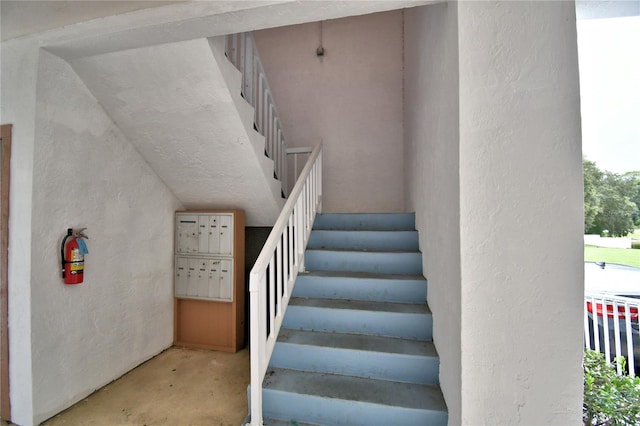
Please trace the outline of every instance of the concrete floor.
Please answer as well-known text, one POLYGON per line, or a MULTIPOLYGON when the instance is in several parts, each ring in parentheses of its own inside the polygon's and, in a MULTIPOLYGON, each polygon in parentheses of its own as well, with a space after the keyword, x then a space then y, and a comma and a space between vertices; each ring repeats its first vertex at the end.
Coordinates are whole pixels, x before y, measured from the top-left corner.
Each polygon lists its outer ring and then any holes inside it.
POLYGON ((221 352, 175 348, 170 348, 56 416, 42 424, 47 426, 78 425, 202 425, 240 426, 248 413, 246 390, 250 380, 249 351, 245 349, 235 354, 221 352))

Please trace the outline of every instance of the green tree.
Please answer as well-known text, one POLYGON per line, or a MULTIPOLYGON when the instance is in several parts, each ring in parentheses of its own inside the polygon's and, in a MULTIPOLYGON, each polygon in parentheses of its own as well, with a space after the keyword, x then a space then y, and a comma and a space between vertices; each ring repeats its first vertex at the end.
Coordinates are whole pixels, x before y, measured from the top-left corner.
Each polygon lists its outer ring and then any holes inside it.
POLYGON ((594 162, 590 161, 583 157, 584 190, 584 230, 588 233, 593 227, 596 216, 600 210, 600 202, 598 194, 599 188, 603 175, 594 162))
POLYGON ((630 181, 631 188, 630 191, 631 193, 630 200, 636 204, 638 210, 636 212, 633 216, 633 220, 635 227, 640 227, 640 171, 634 171, 623 174, 623 178, 630 181))
POLYGON ((622 175, 600 170, 594 162, 583 159, 584 183, 585 233, 601 234, 606 233, 611 236, 625 236, 634 231, 634 223, 640 215, 639 205, 635 200, 640 197, 640 180, 634 172, 622 175))

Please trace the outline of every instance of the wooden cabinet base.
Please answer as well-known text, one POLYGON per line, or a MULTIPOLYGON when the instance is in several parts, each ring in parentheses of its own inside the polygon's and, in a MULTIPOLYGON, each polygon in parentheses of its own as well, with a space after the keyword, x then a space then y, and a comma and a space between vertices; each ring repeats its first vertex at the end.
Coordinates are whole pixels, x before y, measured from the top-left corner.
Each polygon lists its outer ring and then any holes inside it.
POLYGON ((176 298, 175 305, 174 344, 177 346, 215 350, 230 352, 236 352, 244 346, 244 315, 242 312, 242 319, 238 321, 240 316, 236 309, 236 303, 219 302, 213 301, 176 298))

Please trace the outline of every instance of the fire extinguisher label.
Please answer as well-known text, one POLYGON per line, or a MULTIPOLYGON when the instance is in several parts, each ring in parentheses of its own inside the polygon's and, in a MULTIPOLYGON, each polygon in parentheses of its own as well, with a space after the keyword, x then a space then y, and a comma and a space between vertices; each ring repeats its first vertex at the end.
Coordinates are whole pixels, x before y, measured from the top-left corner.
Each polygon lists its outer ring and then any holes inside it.
POLYGON ((83 263, 71 263, 70 266, 70 270, 72 274, 75 273, 77 273, 79 271, 83 271, 84 267, 83 263))
POLYGON ((79 248, 75 248, 71 250, 70 274, 74 275, 78 274, 82 274, 84 269, 84 256, 79 248))
POLYGON ((78 248, 74 248, 71 252, 71 257, 70 261, 73 262, 81 262, 84 260, 84 256, 83 256, 78 248))

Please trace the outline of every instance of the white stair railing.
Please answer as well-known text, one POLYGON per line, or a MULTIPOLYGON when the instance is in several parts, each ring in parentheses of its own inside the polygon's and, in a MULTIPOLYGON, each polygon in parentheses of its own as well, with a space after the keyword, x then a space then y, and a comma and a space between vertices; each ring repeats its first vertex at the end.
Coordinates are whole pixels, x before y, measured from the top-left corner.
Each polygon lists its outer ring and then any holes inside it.
MULTIPOLYGON (((292 148, 287 148, 286 152, 287 158, 287 168, 293 176, 292 182, 293 181, 294 185, 300 174, 299 164, 304 165, 306 162, 299 161, 299 156, 300 157, 304 156, 308 157, 311 153, 313 149, 310 147, 296 147, 292 148)), ((302 157, 300 160, 305 160, 302 157)))
POLYGON ((252 426, 262 425, 262 385, 298 273, 304 270, 304 253, 316 214, 321 211, 322 201, 322 144, 320 143, 313 150, 250 273, 249 289, 250 293, 250 335, 251 369, 250 412, 252 426))
MULTIPOLYGON (((604 353, 607 362, 620 356, 626 356, 630 376, 635 376, 634 344, 636 348, 640 347, 640 336, 638 332, 639 321, 640 299, 630 298, 595 292, 586 292, 585 297, 584 322, 585 348, 604 353)), ((622 368, 618 363, 617 368, 618 374, 622 374, 622 368)))
POLYGON ((288 195, 286 154, 287 146, 282 130, 274 100, 270 89, 251 33, 240 33, 226 36, 226 55, 234 65, 242 74, 242 93, 246 101, 254 107, 254 123, 258 132, 265 137, 265 149, 267 156, 274 161, 274 171, 276 176, 281 182, 284 195, 288 195))

